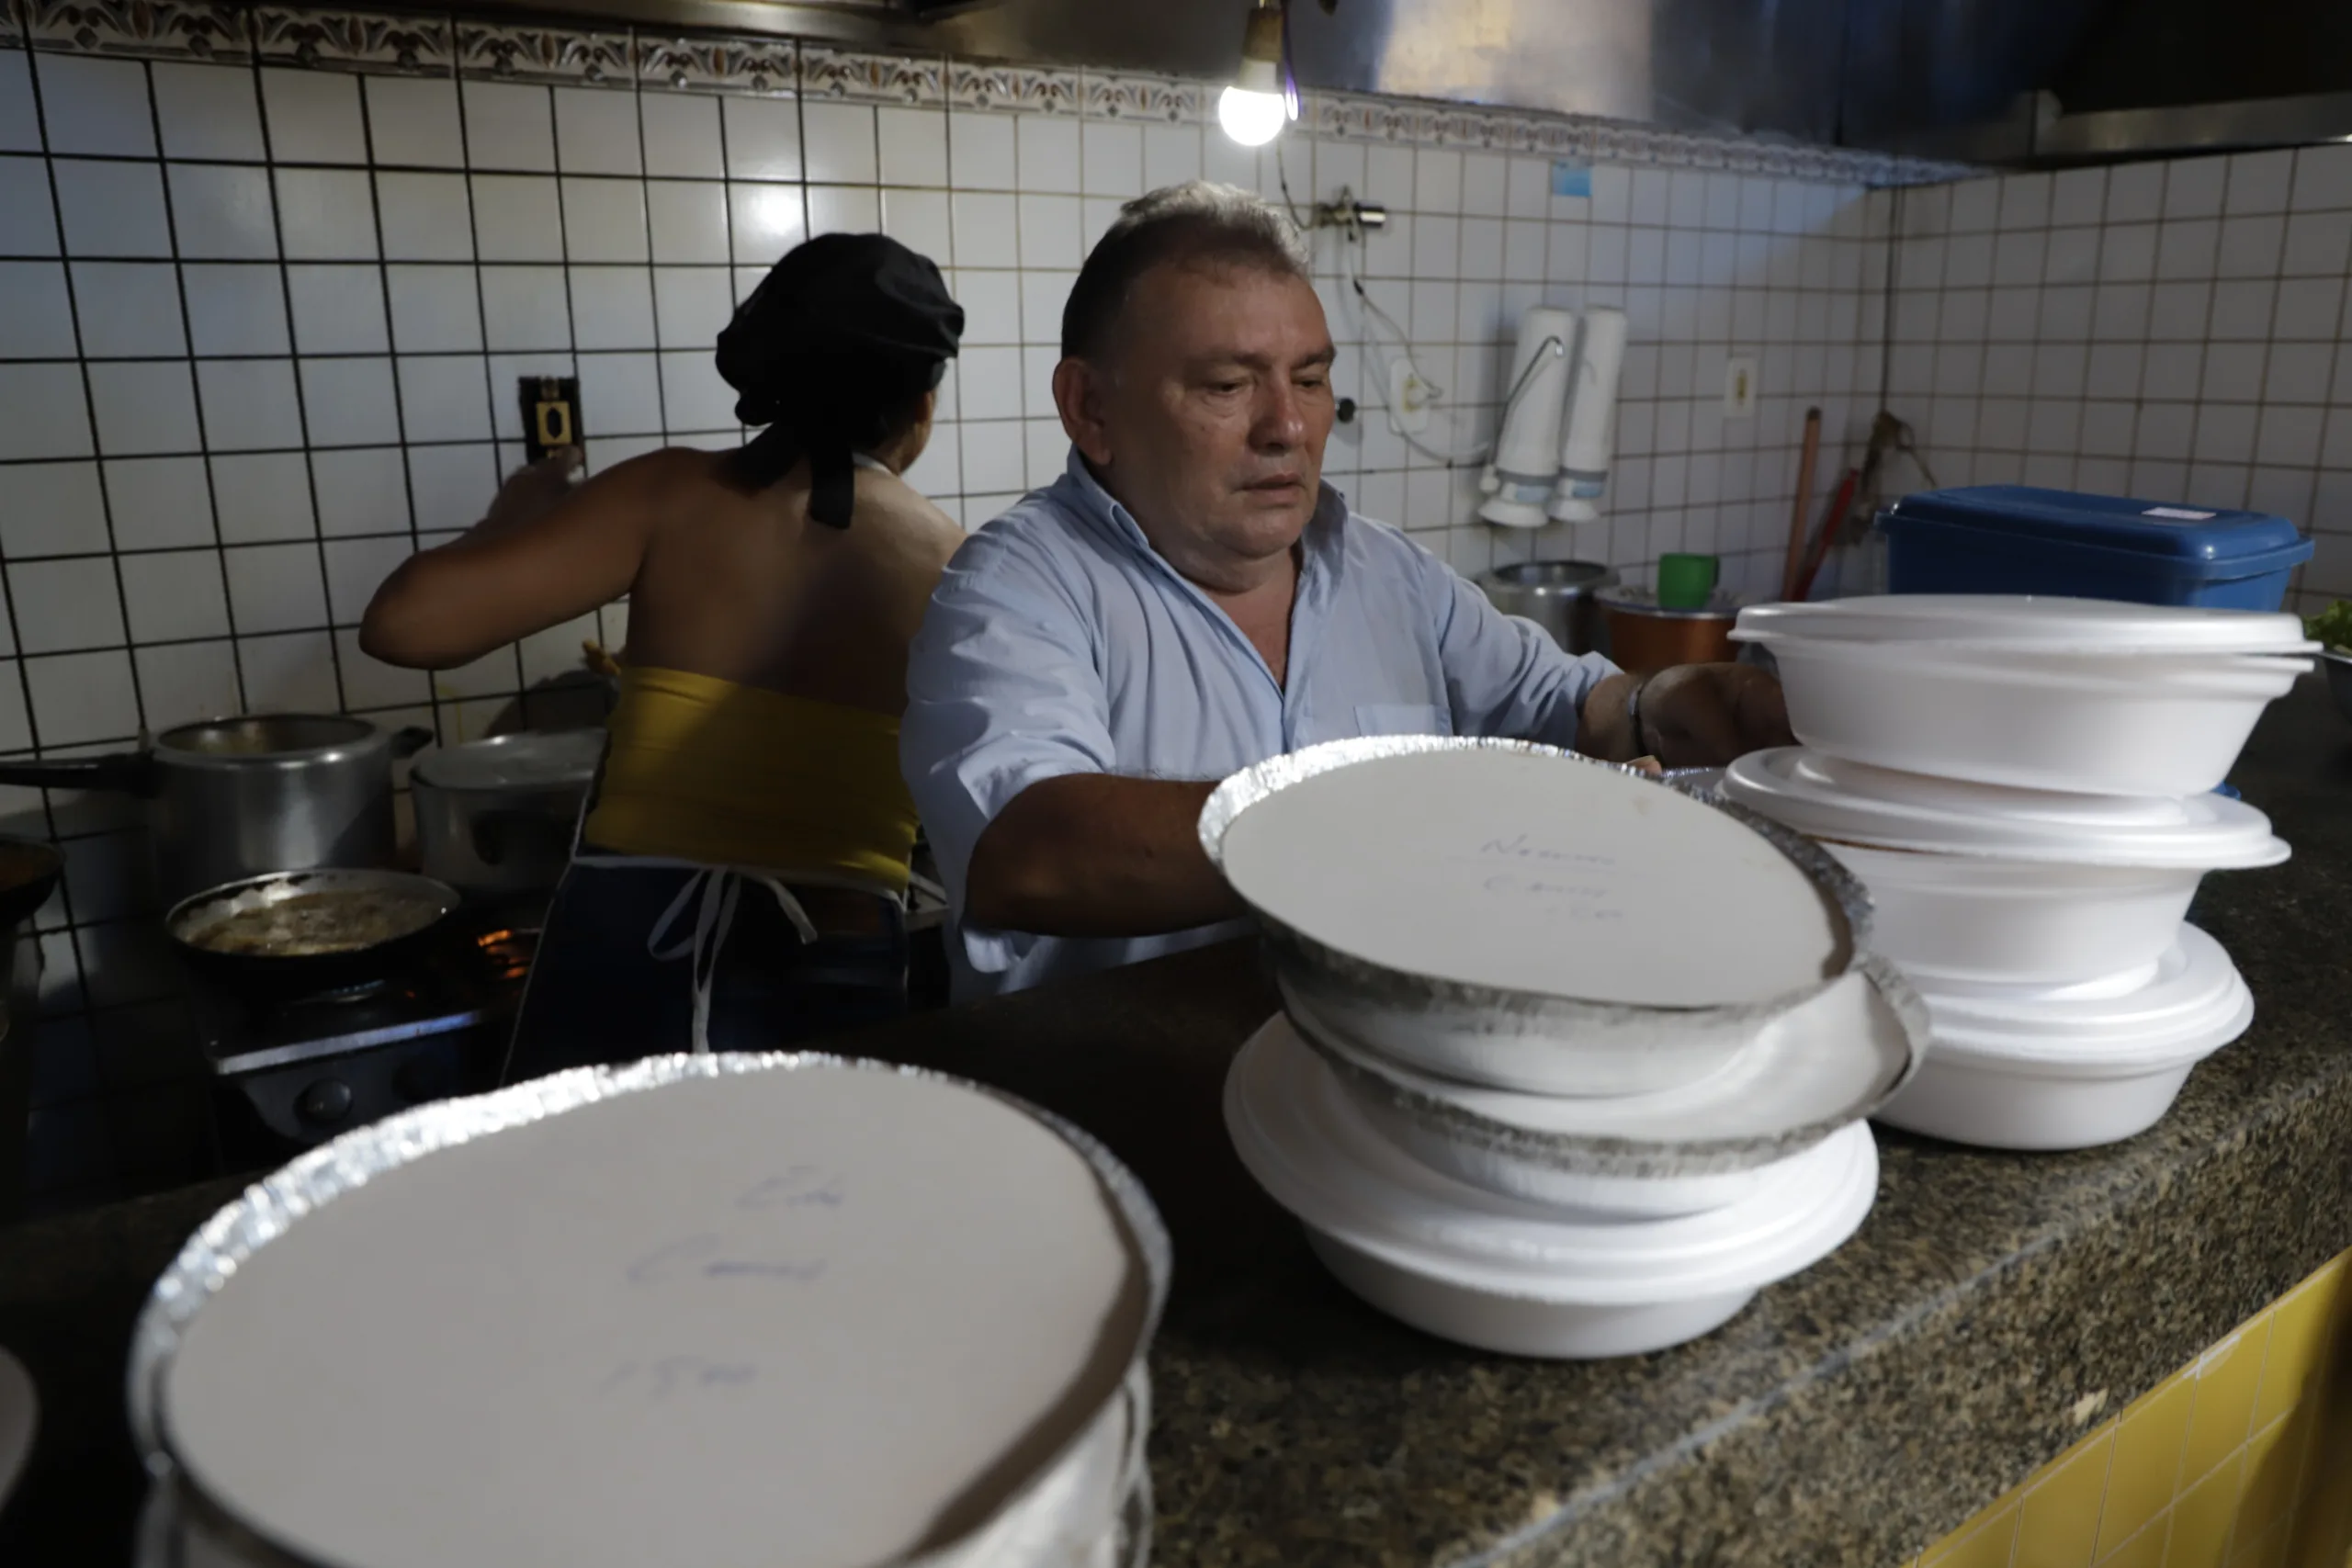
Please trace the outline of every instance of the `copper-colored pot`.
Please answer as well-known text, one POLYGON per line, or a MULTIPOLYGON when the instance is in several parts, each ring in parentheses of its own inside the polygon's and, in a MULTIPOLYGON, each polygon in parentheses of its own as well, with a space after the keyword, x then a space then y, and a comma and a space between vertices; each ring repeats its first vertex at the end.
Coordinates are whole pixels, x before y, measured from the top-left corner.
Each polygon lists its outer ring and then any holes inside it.
POLYGON ((1649 591, 1620 588, 1599 593, 1608 657, 1627 671, 1644 676, 1680 664, 1732 661, 1736 652, 1729 636, 1736 622, 1740 604, 1734 596, 1719 592, 1702 607, 1684 610, 1662 609, 1649 591))

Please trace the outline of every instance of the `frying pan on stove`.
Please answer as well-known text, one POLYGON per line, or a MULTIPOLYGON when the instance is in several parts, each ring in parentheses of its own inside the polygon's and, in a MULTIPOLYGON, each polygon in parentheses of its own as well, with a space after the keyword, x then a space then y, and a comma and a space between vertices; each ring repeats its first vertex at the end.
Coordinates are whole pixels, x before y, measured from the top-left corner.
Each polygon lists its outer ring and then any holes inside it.
POLYGON ((397 970, 459 904, 459 896, 445 884, 413 874, 381 870, 322 869, 254 876, 205 890, 175 904, 164 919, 167 933, 188 963, 234 987, 280 993, 323 991, 371 981, 397 970))

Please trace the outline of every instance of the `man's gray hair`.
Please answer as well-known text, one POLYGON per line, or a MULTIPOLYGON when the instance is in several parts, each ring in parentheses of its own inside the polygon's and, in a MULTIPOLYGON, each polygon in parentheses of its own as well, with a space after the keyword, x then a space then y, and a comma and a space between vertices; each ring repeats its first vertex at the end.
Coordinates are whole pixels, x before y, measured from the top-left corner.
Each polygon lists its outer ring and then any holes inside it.
POLYGON ((1098 358, 1113 340, 1135 281, 1153 267, 1171 262, 1254 266, 1311 281, 1308 248, 1296 225, 1267 198, 1235 186, 1201 179, 1157 189, 1125 203, 1115 220, 1087 257, 1064 307, 1061 350, 1064 357, 1098 358))

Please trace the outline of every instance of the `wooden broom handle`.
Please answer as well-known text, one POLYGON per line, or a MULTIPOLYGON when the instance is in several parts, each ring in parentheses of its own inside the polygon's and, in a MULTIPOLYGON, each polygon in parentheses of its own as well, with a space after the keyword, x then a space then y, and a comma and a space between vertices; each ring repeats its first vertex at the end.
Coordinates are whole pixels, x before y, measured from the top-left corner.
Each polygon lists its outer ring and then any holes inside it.
POLYGON ((1807 540, 1811 497, 1819 451, 1822 416, 1818 407, 1807 409, 1781 595, 1784 601, 1794 597, 1807 540))

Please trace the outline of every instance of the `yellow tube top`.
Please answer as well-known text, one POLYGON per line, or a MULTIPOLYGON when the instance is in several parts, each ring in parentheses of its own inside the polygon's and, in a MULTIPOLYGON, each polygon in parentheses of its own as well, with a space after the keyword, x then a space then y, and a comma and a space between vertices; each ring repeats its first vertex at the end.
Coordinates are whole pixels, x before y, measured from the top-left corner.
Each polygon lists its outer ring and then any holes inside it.
POLYGON ((586 841, 626 853, 771 870, 786 878, 904 894, 917 824, 914 804, 899 774, 897 718, 865 710, 800 698, 667 668, 627 667, 620 675, 620 699, 607 723, 611 737, 596 801, 582 829, 586 841))

